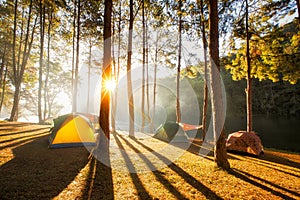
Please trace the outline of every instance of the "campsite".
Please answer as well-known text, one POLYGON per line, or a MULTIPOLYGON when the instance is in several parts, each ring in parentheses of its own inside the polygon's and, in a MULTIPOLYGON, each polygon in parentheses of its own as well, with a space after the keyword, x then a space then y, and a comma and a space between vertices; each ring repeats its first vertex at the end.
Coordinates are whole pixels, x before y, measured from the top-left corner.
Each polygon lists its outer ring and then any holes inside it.
MULTIPOLYGON (((1 147, 0 191, 1 199, 184 199, 234 199, 255 199, 259 198, 270 199, 299 199, 300 155, 268 150, 259 158, 233 154, 229 154, 229 161, 232 167, 232 173, 215 169, 212 156, 200 157, 196 154, 198 146, 193 146, 177 160, 172 164, 160 170, 141 173, 128 173, 125 169, 121 170, 111 169, 93 159, 88 161, 89 152, 85 147, 48 149, 49 126, 45 126, 22 123, 0 123, 1 147)), ((145 151, 144 147, 156 148, 145 143, 143 147, 128 137, 116 136, 115 140, 118 140, 126 151, 145 151)), ((130 162, 124 158, 129 165, 135 165, 134 161, 130 162)))
POLYGON ((99 1, 79 0, 0 0, 0 200, 62 199, 116 200, 133 199, 149 200, 201 199, 300 199, 300 6, 300 0, 262 0, 258 1, 242 0, 103 0, 99 1))

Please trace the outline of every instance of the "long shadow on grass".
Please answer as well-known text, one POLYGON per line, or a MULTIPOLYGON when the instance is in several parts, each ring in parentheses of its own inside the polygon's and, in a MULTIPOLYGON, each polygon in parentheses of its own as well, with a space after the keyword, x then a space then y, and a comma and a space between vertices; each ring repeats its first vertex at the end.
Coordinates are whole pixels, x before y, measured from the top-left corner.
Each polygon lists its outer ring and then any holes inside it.
MULTIPOLYGON (((152 199, 152 198, 145 188, 143 184, 140 179, 136 173, 130 173, 130 176, 135 187, 137 191, 138 195, 140 199, 152 199)), ((117 144, 120 149, 121 154, 126 163, 128 170, 129 171, 133 169, 133 170, 135 169, 134 165, 130 159, 130 158, 124 149, 124 147, 119 139, 116 135, 115 132, 113 135, 117 144)))
POLYGON ((291 167, 298 169, 300 169, 300 163, 292 161, 286 158, 284 158, 280 156, 271 154, 267 152, 261 156, 260 159, 266 161, 275 163, 291 167))
POLYGON ((280 157, 282 156, 275 155, 268 151, 258 157, 250 154, 246 154, 235 152, 235 154, 245 156, 245 159, 250 160, 257 163, 258 164, 262 163, 271 166, 278 167, 278 164, 281 165, 280 168, 285 168, 292 171, 297 172, 299 173, 300 165, 300 163, 296 162, 293 161, 286 158, 280 157))
POLYGON ((8 132, 14 132, 20 128, 33 125, 39 125, 35 123, 16 122, 7 122, 1 123, 0 121, 0 131, 3 132, 3 131, 8 132))
MULTIPOLYGON (((8 133, 0 134, 0 136, 10 136, 20 134, 26 133, 30 133, 42 130, 49 129, 51 128, 48 126, 44 127, 42 127, 34 129, 27 130, 13 131, 15 129, 12 129, 12 132, 8 133)), ((2 144, 2 141, 1 142, 2 144)))
MULTIPOLYGON (((168 167, 171 169, 180 176, 188 183, 208 198, 215 199, 223 199, 211 190, 196 179, 181 168, 175 164, 170 161, 169 159, 162 155, 158 153, 146 145, 135 139, 132 140, 154 155, 161 160, 166 164, 173 163, 168 167)), ((171 191, 176 197, 180 199, 184 198, 181 193, 176 190, 159 172, 153 172, 156 177, 171 191), (175 189, 176 193, 173 193, 175 189)), ((121 135, 118 136, 123 139, 129 147, 130 146, 133 150, 141 155, 143 160, 149 161, 143 154, 126 139, 121 135)), ((152 167, 153 168, 155 166, 150 166, 150 168, 152 167)))
MULTIPOLYGON (((254 176, 244 172, 234 169, 233 169, 229 171, 229 173, 240 179, 253 185, 271 193, 274 195, 279 197, 283 199, 295 199, 271 188, 258 182, 254 180, 249 178, 249 177, 257 179, 258 177, 254 177, 254 176)), ((274 184, 271 184, 271 186, 278 188, 283 190, 283 188, 274 184)), ((264 179, 263 182, 270 184, 270 182, 266 182, 264 179)), ((288 191, 295 195, 293 191, 288 191)), ((296 197, 297 196, 300 194, 296 193, 296 197)), ((262 181, 263 180, 259 179, 258 180, 262 181)), ((285 189, 284 189, 285 191, 287 190, 285 189)))
POLYGON ((272 186, 276 188, 292 194, 298 197, 300 197, 300 194, 296 192, 286 188, 280 186, 271 182, 261 178, 248 173, 237 169, 234 170, 242 174, 243 174, 248 177, 250 177, 259 181, 263 182, 272 186))
MULTIPOLYGON (((255 162, 255 164, 265 167, 269 169, 272 169, 280 172, 289 175, 299 178, 300 178, 300 176, 296 174, 289 172, 289 171, 294 171, 299 173, 300 171, 290 169, 281 170, 283 169, 278 169, 278 167, 277 165, 272 163, 261 161, 261 160, 257 158, 258 159, 250 159, 249 157, 246 157, 242 159, 248 161, 250 160, 250 162, 255 162), (288 171, 286 170, 290 170, 288 171)), ((235 156, 231 154, 231 157, 235 157, 235 156)), ((280 165, 279 167, 282 168, 280 165)), ((241 160, 240 158, 239 160, 241 160)))
POLYGON ((33 140, 34 140, 43 136, 45 136, 46 133, 48 136, 49 131, 45 131, 45 132, 40 133, 28 136, 29 137, 20 137, 15 139, 22 139, 22 140, 8 144, 0 147, 0 151, 7 148, 13 148, 13 147, 21 145, 33 140), (23 139, 26 138, 28 139, 23 139))
POLYGON ((112 172, 110 166, 109 150, 106 145, 101 148, 97 150, 93 153, 96 157, 98 156, 107 164, 104 164, 98 160, 94 157, 91 158, 90 163, 91 164, 89 173, 88 174, 87 182, 85 190, 83 195, 83 199, 93 199, 97 200, 99 199, 110 200, 114 199, 113 183, 112 178, 112 172))
POLYGON ((5 123, 0 123, 0 127, 2 131, 3 130, 5 129, 1 127, 9 127, 15 129, 17 127, 22 127, 30 125, 37 125, 36 123, 32 123, 18 122, 3 122, 5 123))
POLYGON ((48 149, 48 136, 43 136, 41 137, 37 137, 31 142, 13 149, 15 157, 10 161, 1 166, 0 171, 0 195, 1 199, 51 199, 55 197, 71 183, 81 169, 86 165, 89 154, 84 147, 56 149, 48 149))
MULTIPOLYGON (((0 141, 0 145, 1 144, 14 141, 17 140, 23 139, 26 138, 31 138, 33 135, 24 135, 26 136, 21 136, 6 140, 0 141)), ((44 130, 42 129, 37 129, 30 131, 25 131, 21 133, 33 133, 40 130, 44 130)), ((34 134, 34 136, 40 135, 45 133, 49 133, 49 132, 48 130, 41 133, 37 134, 34 134)), ((46 128, 48 129, 50 128, 46 128)), ((2 134, 1 136, 3 136, 2 134)))
MULTIPOLYGON (((155 176, 157 180, 163 184, 165 188, 169 190, 176 198, 181 199, 187 199, 169 182, 166 178, 165 179, 161 173, 157 172, 155 167, 147 157, 145 156, 135 147, 127 140, 122 136, 120 134, 119 136, 126 144, 128 146, 136 153, 138 154, 141 159, 142 159, 149 169, 155 176)), ((116 140, 118 140, 117 138, 116 140)))

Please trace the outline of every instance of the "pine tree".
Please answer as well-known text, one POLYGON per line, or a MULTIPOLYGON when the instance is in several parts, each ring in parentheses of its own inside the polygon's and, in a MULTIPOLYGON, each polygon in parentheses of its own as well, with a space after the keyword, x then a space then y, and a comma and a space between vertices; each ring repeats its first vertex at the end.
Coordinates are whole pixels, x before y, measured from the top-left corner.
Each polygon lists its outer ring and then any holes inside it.
POLYGON ((227 159, 227 155, 225 143, 225 133, 224 131, 225 113, 223 102, 223 99, 221 89, 220 71, 219 58, 219 46, 218 13, 218 0, 209 0, 209 54, 211 58, 210 63, 210 81, 211 95, 212 107, 213 125, 213 129, 215 141, 214 155, 215 161, 218 167, 225 169, 229 169, 230 165, 227 159))

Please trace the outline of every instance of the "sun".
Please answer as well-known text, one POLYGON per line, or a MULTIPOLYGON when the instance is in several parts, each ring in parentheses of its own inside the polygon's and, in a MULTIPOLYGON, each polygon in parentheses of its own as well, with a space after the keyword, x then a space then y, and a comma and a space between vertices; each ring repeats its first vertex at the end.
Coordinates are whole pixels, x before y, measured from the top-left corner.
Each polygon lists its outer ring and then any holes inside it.
POLYGON ((105 83, 105 89, 109 91, 114 91, 116 87, 116 82, 115 81, 111 79, 112 80, 106 80, 105 83))

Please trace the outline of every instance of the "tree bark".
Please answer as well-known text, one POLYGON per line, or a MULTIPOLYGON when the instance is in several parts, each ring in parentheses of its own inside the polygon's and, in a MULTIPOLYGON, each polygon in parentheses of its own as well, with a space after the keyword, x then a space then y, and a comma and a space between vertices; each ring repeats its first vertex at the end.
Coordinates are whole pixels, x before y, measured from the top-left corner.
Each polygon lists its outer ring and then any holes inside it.
POLYGON ((50 53, 51 37, 52 19, 52 11, 53 13, 52 7, 51 7, 48 14, 49 15, 48 18, 49 18, 47 34, 48 41, 47 42, 47 66, 45 79, 44 94, 44 116, 43 118, 44 120, 48 117, 46 116, 50 116, 50 111, 47 106, 48 104, 49 93, 48 86, 49 79, 50 67, 50 53))
POLYGON ((40 18, 40 45, 39 70, 39 80, 38 99, 38 115, 39 123, 42 123, 43 119, 42 118, 42 98, 43 82, 42 77, 43 79, 43 62, 44 44, 44 29, 45 21, 44 6, 42 0, 40 0, 39 4, 40 18))
POLYGON ((130 13, 129 28, 128 45, 127 64, 127 82, 128 92, 129 110, 129 136, 134 137, 134 103, 132 87, 131 72, 131 65, 132 47, 132 36, 134 16, 133 15, 133 0, 130 0, 130 13))
MULTIPOLYGON (((148 12, 146 12, 145 15, 146 15, 145 22, 145 55, 145 64, 146 70, 145 68, 146 74, 146 78, 145 82, 146 86, 146 107, 147 125, 150 121, 150 112, 149 114, 150 109, 150 105, 149 88, 149 50, 148 33, 148 12)), ((144 10, 147 11, 147 9, 144 10)))
POLYGON ((182 2, 183 1, 179 0, 179 5, 178 3, 179 9, 178 7, 179 16, 178 33, 179 40, 178 49, 178 60, 177 69, 176 86, 176 119, 177 123, 180 123, 181 121, 181 116, 180 99, 180 80, 181 62, 181 57, 182 39, 182 15, 181 10, 182 2))
POLYGON ((77 27, 76 44, 76 55, 75 66, 74 83, 73 103, 73 112, 77 112, 77 96, 78 84, 78 80, 79 62, 80 44, 80 22, 81 8, 81 4, 80 0, 78 0, 77 5, 77 27))
POLYGON ((252 89, 251 84, 252 80, 251 76, 251 72, 250 47, 250 40, 249 27, 248 18, 249 20, 248 11, 248 0, 246 0, 246 17, 245 15, 246 21, 246 54, 247 72, 247 85, 246 94, 247 112, 247 132, 252 132, 252 89))
MULTIPOLYGON (((112 54, 112 70, 113 68, 112 76, 112 80, 115 84, 117 82, 116 78, 117 74, 116 70, 117 70, 115 58, 115 46, 114 48, 115 42, 115 17, 113 14, 112 19, 112 36, 113 34, 112 41, 112 54)), ((111 130, 114 134, 115 130, 116 132, 115 127, 115 111, 116 111, 114 107, 115 105, 116 98, 115 93, 114 91, 111 91, 111 125, 111 130)))
POLYGON ((210 79, 211 95, 212 107, 213 125, 213 129, 215 141, 214 156, 215 163, 216 163, 218 168, 229 169, 230 167, 229 163, 227 159, 227 155, 225 143, 225 134, 224 130, 225 114, 225 109, 223 103, 222 88, 220 75, 219 54, 219 45, 218 22, 218 0, 209 0, 209 51, 211 59, 210 62, 210 79))
POLYGON ((4 73, 3 77, 1 75, 1 78, 3 78, 2 82, 2 90, 0 104, 0 113, 1 113, 4 101, 5 92, 6 86, 6 82, 7 72, 8 72, 7 68, 2 70, 4 71, 4 73))
POLYGON ((203 110, 202 121, 202 130, 203 132, 202 139, 204 142, 206 135, 206 119, 207 115, 208 97, 208 92, 207 79, 208 74, 207 65, 207 44, 205 28, 204 15, 204 9, 203 0, 200 0, 200 6, 201 20, 201 24, 202 40, 204 52, 204 79, 203 98, 203 107, 202 112, 203 110))
POLYGON ((73 27, 72 42, 72 81, 71 79, 72 83, 72 112, 75 112, 74 99, 75 83, 75 46, 76 30, 76 17, 77 13, 76 8, 76 0, 74 0, 74 4, 73 17, 73 24, 72 22, 73 27))
POLYGON ((2 83, 1 81, 3 81, 3 80, 2 78, 5 67, 6 58, 7 54, 6 56, 7 45, 5 43, 4 48, 4 49, 1 60, 0 73, 0 79, 1 79, 0 82, 0 87, 2 87, 2 83))
POLYGON ((90 107, 90 85, 91 69, 91 64, 92 60, 91 62, 92 56, 92 42, 90 37, 89 44, 89 50, 88 65, 88 84, 87 99, 87 105, 86 112, 89 113, 90 107))
POLYGON ((145 122, 145 64, 146 54, 145 39, 146 35, 145 37, 145 0, 142 0, 142 41, 143 45, 142 54, 142 90, 141 105, 142 121, 141 128, 141 132, 144 132, 145 122))
POLYGON ((121 40, 121 30, 122 12, 122 2, 120 1, 119 5, 119 9, 118 34, 118 45, 117 64, 117 68, 115 74, 116 87, 114 93, 114 99, 112 109, 112 131, 115 132, 116 130, 115 124, 116 122, 116 114, 118 101, 118 84, 120 69, 120 58, 121 40))
POLYGON ((156 113, 156 98, 157 88, 156 90, 157 86, 157 70, 158 54, 158 42, 159 40, 158 31, 156 35, 155 47, 155 51, 154 66, 154 78, 153 83, 154 81, 153 86, 153 107, 152 118, 151 127, 152 125, 151 129, 154 133, 155 130, 155 126, 154 121, 156 113))
POLYGON ((17 115, 18 102, 19 102, 17 98, 18 98, 18 96, 17 92, 19 92, 20 91, 16 91, 18 87, 17 83, 16 85, 17 78, 16 61, 16 41, 17 17, 18 4, 18 0, 15 0, 14 16, 13 29, 13 36, 12 53, 12 65, 14 77, 14 83, 16 88, 14 93, 14 97, 13 106, 11 112, 10 121, 15 121, 18 116, 17 115))
MULTIPOLYGON (((22 42, 19 43, 18 53, 18 57, 16 65, 17 72, 19 72, 20 71, 21 61, 22 48, 23 44, 22 42)), ((25 10, 26 9, 23 9, 22 14, 22 18, 20 28, 21 31, 19 41, 24 41, 23 40, 24 32, 23 33, 24 26, 25 10)))
POLYGON ((111 25, 112 4, 112 0, 105 0, 104 23, 104 48, 102 75, 101 98, 100 113, 99 122, 102 134, 100 136, 100 141, 98 141, 98 148, 103 148, 108 149, 110 134, 110 121, 109 123, 110 117, 110 91, 106 90, 105 85, 106 81, 111 80, 111 25))
POLYGON ((13 52, 13 67, 12 65, 13 71, 13 79, 15 88, 13 104, 9 121, 17 121, 18 119, 19 102, 20 98, 20 89, 22 80, 27 63, 30 53, 34 36, 36 23, 37 21, 37 17, 35 20, 33 27, 30 27, 31 16, 32 12, 32 0, 30 2, 28 14, 26 33, 25 37, 22 61, 20 65, 21 66, 15 66, 17 65, 16 60, 16 49, 15 51, 16 44, 17 20, 18 0, 16 0, 15 3, 14 19, 13 32, 13 48, 12 46, 13 52), (30 29, 31 31, 31 39, 29 42, 30 34, 30 29))

